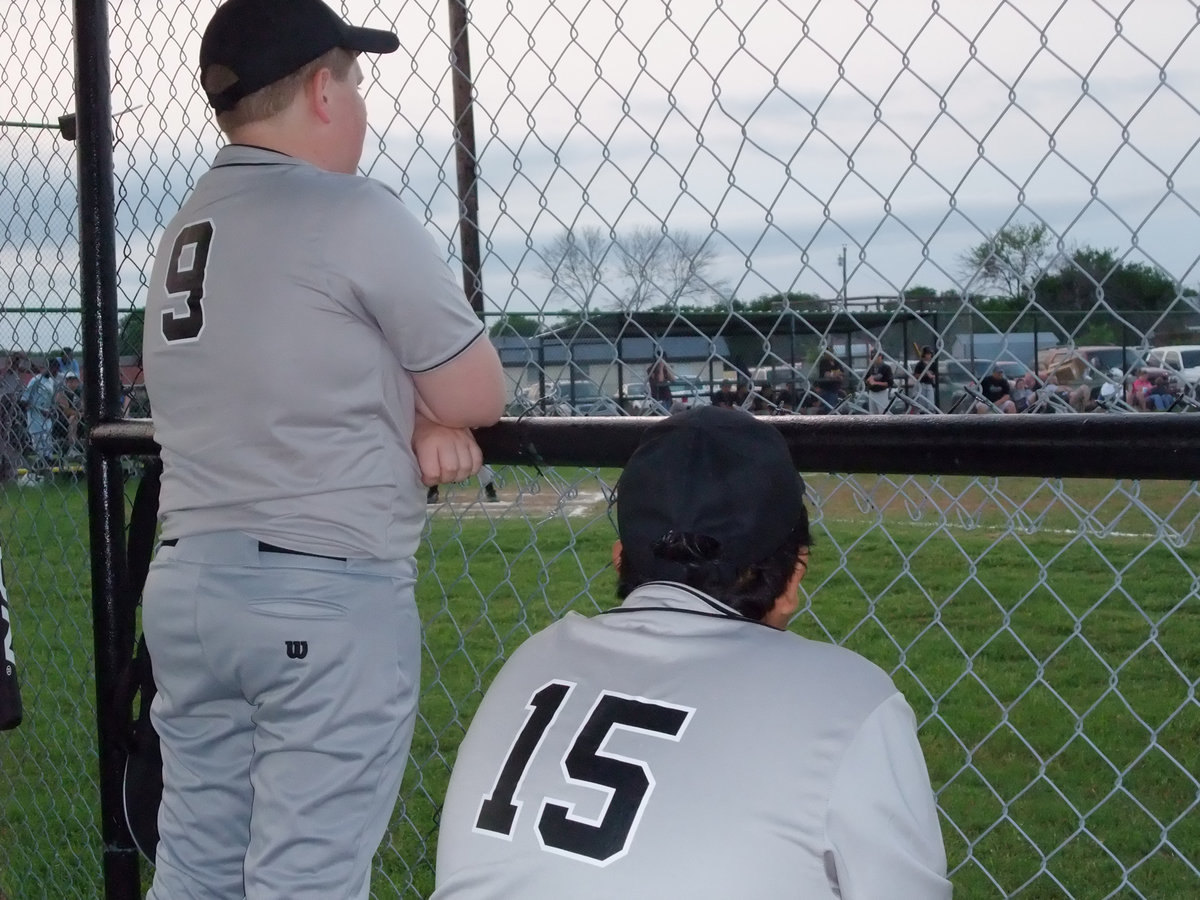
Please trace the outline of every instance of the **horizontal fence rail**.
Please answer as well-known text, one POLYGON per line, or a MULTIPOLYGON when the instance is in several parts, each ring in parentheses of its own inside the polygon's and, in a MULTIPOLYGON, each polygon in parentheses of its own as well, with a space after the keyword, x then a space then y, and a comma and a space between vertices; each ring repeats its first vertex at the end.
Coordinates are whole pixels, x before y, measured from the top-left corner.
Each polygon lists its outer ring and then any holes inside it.
MULTIPOLYGON (((999 416, 913 417, 886 416, 853 418, 781 416, 766 419, 786 437, 798 470, 846 473, 889 473, 1068 478, 1121 478, 1193 481, 1200 479, 1200 416, 1121 416, 1023 418, 999 416)), ((509 418, 475 433, 488 464, 622 467, 655 419, 638 417, 534 418, 523 420, 509 418)), ((97 425, 92 439, 111 454, 157 454, 151 420, 125 420, 97 425)))

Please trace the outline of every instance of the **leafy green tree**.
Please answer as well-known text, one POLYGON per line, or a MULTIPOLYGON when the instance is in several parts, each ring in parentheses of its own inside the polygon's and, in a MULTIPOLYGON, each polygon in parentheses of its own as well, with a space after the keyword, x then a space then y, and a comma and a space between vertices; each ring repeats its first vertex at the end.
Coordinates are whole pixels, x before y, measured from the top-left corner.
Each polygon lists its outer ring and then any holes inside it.
POLYGON ((538 319, 533 316, 515 313, 506 313, 492 326, 489 333, 492 337, 513 336, 530 337, 537 334, 541 329, 541 325, 538 319))
POLYGON ((130 311, 120 318, 118 325, 118 356, 127 357, 140 357, 142 352, 145 308, 138 308, 130 311))
POLYGON ((1162 270, 1142 262, 1123 262, 1114 250, 1085 247, 1074 252, 1057 271, 1039 282, 1036 293, 1039 306, 1048 311, 1062 327, 1073 331, 1087 319, 1091 328, 1098 328, 1108 316, 1095 317, 1096 311, 1119 313, 1133 328, 1148 329, 1183 298, 1195 296, 1195 291, 1184 288, 1162 270))

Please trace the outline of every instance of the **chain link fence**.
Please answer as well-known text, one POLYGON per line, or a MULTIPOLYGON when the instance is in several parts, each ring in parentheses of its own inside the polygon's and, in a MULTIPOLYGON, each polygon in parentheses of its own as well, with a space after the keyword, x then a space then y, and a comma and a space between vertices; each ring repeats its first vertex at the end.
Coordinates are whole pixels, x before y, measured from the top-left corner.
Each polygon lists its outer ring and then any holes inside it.
MULTIPOLYGON (((401 0, 342 4, 349 19, 400 33, 400 53, 371 61, 365 86, 371 124, 362 169, 396 189, 458 264, 478 257, 485 317, 511 380, 511 416, 655 415, 704 402, 733 402, 759 414, 852 415, 875 408, 864 379, 877 347, 892 373, 881 407, 892 414, 1002 414, 1008 404, 1061 417, 1190 414, 1200 373, 1196 288, 1200 101, 1196 3, 1179 0, 1014 0, 623 3, 595 0, 493 4, 401 0), (478 249, 460 244, 463 149, 477 200, 478 249), (455 88, 469 76, 472 122, 455 112, 455 88), (448 23, 465 10, 471 67, 448 23), (1008 394, 983 381, 999 364, 1008 394)), ((1200 650, 1196 483, 1183 481, 1062 479, 1032 456, 1012 462, 1025 478, 808 473, 818 542, 796 631, 859 649, 893 674, 918 713, 958 897, 1185 897, 1200 889, 1200 650)), ((0 743, 0 897, 99 897, 102 877, 84 472, 56 388, 45 423, 18 404, 37 371, 81 345, 80 256, 73 120, 72 10, 42 1, 0 10, 9 101, 0 138, 8 163, 0 189, 5 295, 0 307, 1 396, 0 529, 27 720, 0 743)), ((546 458, 443 489, 431 500, 419 595, 426 627, 422 710, 400 805, 377 864, 374 897, 426 897, 432 888, 437 812, 457 743, 487 683, 521 639, 570 608, 588 612, 614 603, 607 496, 619 471, 546 458)), ((199 35, 215 4, 109 4, 121 375, 130 416, 147 415, 138 362, 142 297, 157 234, 215 153, 219 136, 193 86, 199 35)), ((1075 475, 1099 462, 1081 439, 1075 475)))

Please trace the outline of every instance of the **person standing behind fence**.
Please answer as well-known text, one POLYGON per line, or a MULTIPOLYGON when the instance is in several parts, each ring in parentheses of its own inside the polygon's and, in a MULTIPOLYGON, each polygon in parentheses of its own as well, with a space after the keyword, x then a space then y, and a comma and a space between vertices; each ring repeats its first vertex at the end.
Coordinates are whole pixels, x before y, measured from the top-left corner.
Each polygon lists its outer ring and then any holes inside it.
POLYGON ((17 354, 5 353, 0 355, 0 363, 4 364, 0 372, 0 481, 14 478, 23 462, 22 455, 25 428, 20 403, 24 387, 18 369, 17 354))
POLYGON ((934 413, 938 412, 935 400, 935 393, 938 375, 937 364, 934 360, 934 352, 932 347, 926 346, 921 349, 921 357, 915 364, 913 370, 913 399, 915 403, 915 411, 934 413))
POLYGON ((59 364, 57 359, 50 359, 45 369, 33 377, 25 387, 20 403, 26 414, 27 430, 32 449, 39 463, 43 465, 50 465, 54 455, 54 398, 56 391, 56 383, 59 372, 59 364))
POLYGON ((464 480, 480 468, 481 454, 468 428, 494 423, 504 411, 504 381, 497 354, 430 236, 387 186, 357 174, 367 123, 358 53, 389 54, 400 46, 394 32, 350 26, 320 0, 229 0, 216 9, 200 43, 200 81, 227 142, 164 232, 149 280, 144 343, 145 380, 164 468, 159 511, 162 539, 145 586, 143 623, 157 682, 151 720, 161 739, 164 784, 151 900, 191 897, 362 900, 368 896, 371 864, 395 804, 414 727, 421 643, 414 595, 416 550, 425 521, 424 485, 464 480))
POLYGON ((60 370, 60 381, 64 380, 69 374, 80 378, 81 372, 79 362, 75 359, 73 350, 69 347, 62 347, 61 354, 58 358, 60 370))
POLYGON ((867 390, 868 412, 872 414, 882 414, 886 412, 890 404, 891 396, 890 392, 893 385, 893 372, 891 366, 884 361, 881 349, 877 347, 874 350, 871 363, 866 372, 864 382, 867 390))
POLYGON ((660 407, 664 411, 670 412, 672 404, 672 398, 670 384, 674 379, 674 375, 667 362, 665 355, 659 355, 647 368, 648 395, 654 403, 650 408, 660 407))
POLYGON ((951 895, 938 817, 912 711, 887 674, 852 651, 785 631, 800 603, 798 588, 808 568, 810 536, 802 484, 781 433, 760 418, 705 405, 649 427, 618 480, 615 500, 618 541, 612 550, 621 606, 590 618, 570 613, 520 646, 492 682, 459 748, 441 815, 434 900, 608 900, 612 898, 804 898, 808 900, 943 900, 951 895))
POLYGON ((78 435, 83 415, 83 399, 80 376, 73 372, 65 372, 62 377, 62 382, 54 396, 55 446, 65 457, 76 458, 83 456, 83 448, 78 435))

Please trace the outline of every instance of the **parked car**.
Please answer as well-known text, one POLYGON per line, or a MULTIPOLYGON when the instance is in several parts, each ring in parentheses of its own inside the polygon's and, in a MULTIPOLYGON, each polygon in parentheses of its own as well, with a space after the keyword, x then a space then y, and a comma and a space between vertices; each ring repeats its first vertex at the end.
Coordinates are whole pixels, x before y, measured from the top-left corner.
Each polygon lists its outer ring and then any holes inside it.
POLYGON ((545 416, 583 416, 622 415, 622 410, 616 400, 602 393, 594 382, 586 381, 556 382, 547 384, 544 395, 540 392, 537 384, 531 384, 519 389, 507 408, 506 414, 512 416, 532 415, 545 416))
POLYGON ((613 416, 622 414, 622 410, 616 399, 601 392, 595 382, 578 380, 573 382, 554 382, 553 389, 559 407, 566 410, 559 414, 589 416, 613 416))
POLYGON ((688 409, 698 406, 711 404, 711 394, 713 389, 699 379, 680 377, 668 383, 671 396, 670 407, 646 395, 644 385, 639 386, 631 385, 625 395, 633 412, 640 414, 664 414, 681 409, 688 409))
POLYGON ((1169 370, 1179 375, 1185 383, 1194 389, 1200 381, 1200 345, 1171 345, 1152 348, 1146 356, 1146 366, 1153 368, 1161 368, 1169 370))

